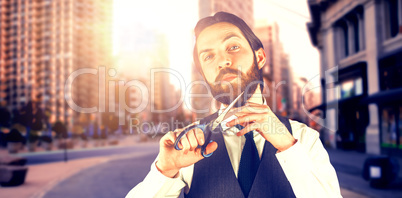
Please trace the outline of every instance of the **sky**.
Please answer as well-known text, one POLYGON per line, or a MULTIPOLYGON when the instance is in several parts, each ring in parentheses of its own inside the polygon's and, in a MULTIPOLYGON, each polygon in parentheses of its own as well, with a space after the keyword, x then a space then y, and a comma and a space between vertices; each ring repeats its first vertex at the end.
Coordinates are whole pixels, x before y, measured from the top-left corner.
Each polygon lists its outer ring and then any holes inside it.
MULTIPOLYGON (((114 45, 114 52, 117 56, 122 45, 118 45, 119 41, 123 40, 128 38, 120 38, 119 35, 124 31, 133 27, 138 27, 138 23, 142 27, 157 31, 159 33, 165 34, 168 40, 169 54, 169 64, 171 68, 181 73, 184 79, 186 84, 190 83, 191 77, 192 49, 193 43, 193 29, 198 20, 198 0, 171 0, 167 1, 161 0, 149 0, 145 1, 131 0, 114 0, 114 35, 113 39, 114 45)), ((171 82, 177 86, 180 82, 175 78, 171 78, 171 82)))
MULTIPOLYGON (((118 55, 124 44, 124 37, 129 37, 132 35, 127 35, 121 36, 124 31, 130 30, 134 32, 136 27, 144 27, 166 35, 169 47, 169 64, 171 68, 179 72, 182 76, 186 84, 190 83, 191 77, 191 69, 193 42, 193 29, 198 20, 198 0, 140 0, 114 0, 114 26, 113 30, 114 54, 118 55)), ((289 56, 290 65, 297 76, 304 77, 312 80, 313 85, 318 85, 319 81, 319 55, 317 49, 312 46, 306 27, 306 22, 310 21, 309 12, 307 5, 307 1, 299 0, 289 0, 285 1, 275 0, 254 0, 254 16, 255 20, 265 20, 269 22, 277 22, 280 29, 280 39, 283 44, 284 50, 289 56)), ((171 78, 171 83, 178 87, 180 82, 175 78, 171 78)))
POLYGON ((308 79, 314 79, 313 83, 318 85, 319 81, 319 54, 317 49, 313 47, 305 24, 310 21, 310 15, 307 4, 307 1, 303 0, 288 0, 284 1, 276 0, 254 0, 254 15, 256 20, 261 19, 271 22, 277 22, 279 26, 280 39, 283 44, 284 50, 289 56, 289 60, 294 73, 301 77, 305 77, 308 79))

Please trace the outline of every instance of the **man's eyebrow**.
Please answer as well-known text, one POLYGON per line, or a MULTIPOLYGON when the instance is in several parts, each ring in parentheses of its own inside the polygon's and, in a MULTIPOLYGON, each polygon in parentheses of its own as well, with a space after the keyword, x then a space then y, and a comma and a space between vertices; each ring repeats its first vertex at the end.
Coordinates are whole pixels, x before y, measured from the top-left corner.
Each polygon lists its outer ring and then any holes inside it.
MULTIPOLYGON (((234 33, 231 33, 229 34, 225 37, 222 39, 222 43, 231 38, 234 37, 241 38, 239 36, 234 33)), ((205 50, 201 50, 199 53, 199 55, 205 52, 208 52, 212 50, 213 49, 203 49, 205 50)))
POLYGON ((201 50, 199 53, 199 55, 205 52, 208 52, 212 50, 213 49, 203 49, 205 50, 201 50))
POLYGON ((234 33, 231 33, 227 35, 222 41, 222 43, 229 39, 233 37, 235 37, 239 38, 239 36, 238 35, 234 33))

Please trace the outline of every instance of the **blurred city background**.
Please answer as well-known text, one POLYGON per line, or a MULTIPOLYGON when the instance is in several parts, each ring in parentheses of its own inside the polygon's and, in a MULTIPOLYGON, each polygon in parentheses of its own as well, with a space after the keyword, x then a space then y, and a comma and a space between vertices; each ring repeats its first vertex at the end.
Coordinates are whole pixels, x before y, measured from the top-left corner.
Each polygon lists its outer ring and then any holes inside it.
POLYGON ((12 197, 122 197, 133 187, 144 178, 158 151, 158 141, 166 132, 183 127, 214 112, 219 104, 207 95, 208 91, 192 60, 194 37, 193 29, 199 19, 221 11, 233 13, 246 21, 263 43, 268 58, 263 70, 266 101, 274 112, 305 124, 317 130, 337 172, 344 197, 402 197, 402 171, 398 171, 402 161, 402 20, 402 0, 193 0, 151 1, 107 0, 1 0, 0 5, 0 185, 0 193, 12 197))

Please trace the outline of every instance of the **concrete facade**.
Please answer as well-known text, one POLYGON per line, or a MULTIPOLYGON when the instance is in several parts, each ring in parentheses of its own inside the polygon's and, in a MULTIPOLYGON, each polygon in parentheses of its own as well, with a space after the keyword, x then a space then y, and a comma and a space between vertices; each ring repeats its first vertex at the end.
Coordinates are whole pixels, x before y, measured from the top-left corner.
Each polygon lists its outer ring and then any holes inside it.
POLYGON ((402 60, 397 58, 401 55, 402 47, 402 0, 386 0, 382 1, 370 0, 340 0, 334 1, 316 0, 308 1, 312 22, 307 24, 312 44, 319 49, 321 57, 321 66, 322 104, 312 109, 321 109, 325 115, 324 124, 327 130, 329 144, 334 147, 357 150, 373 154, 391 154, 400 153, 401 145, 402 123, 401 108, 398 102, 400 98, 402 85, 397 81, 402 65, 402 60))

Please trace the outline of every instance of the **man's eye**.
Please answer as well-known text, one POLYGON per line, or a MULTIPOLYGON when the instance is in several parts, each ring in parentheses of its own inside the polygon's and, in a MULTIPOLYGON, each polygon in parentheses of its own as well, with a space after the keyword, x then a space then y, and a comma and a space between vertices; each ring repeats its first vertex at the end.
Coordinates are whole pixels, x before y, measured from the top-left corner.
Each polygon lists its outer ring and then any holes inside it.
POLYGON ((206 61, 212 58, 212 55, 207 55, 209 56, 204 57, 204 61, 206 61))
POLYGON ((232 51, 240 48, 238 47, 240 46, 232 46, 232 48, 231 46, 229 50, 232 51))

